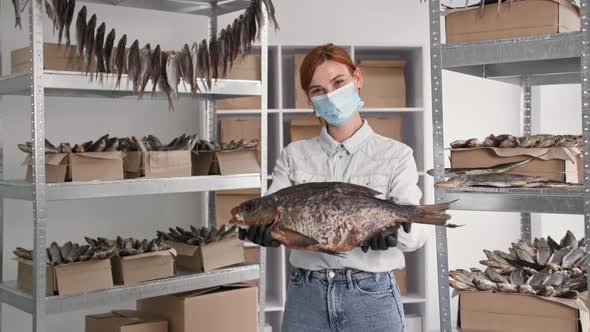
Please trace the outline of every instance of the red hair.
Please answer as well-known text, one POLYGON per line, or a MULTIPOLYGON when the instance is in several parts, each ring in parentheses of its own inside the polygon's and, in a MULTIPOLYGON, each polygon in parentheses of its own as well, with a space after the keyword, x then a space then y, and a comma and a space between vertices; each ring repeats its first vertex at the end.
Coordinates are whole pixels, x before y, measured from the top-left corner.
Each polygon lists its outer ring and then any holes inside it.
POLYGON ((352 74, 356 69, 356 67, 347 51, 330 43, 330 44, 317 47, 310 51, 303 60, 300 70, 300 80, 301 88, 307 93, 309 88, 315 71, 318 66, 329 60, 337 62, 346 65, 352 74))

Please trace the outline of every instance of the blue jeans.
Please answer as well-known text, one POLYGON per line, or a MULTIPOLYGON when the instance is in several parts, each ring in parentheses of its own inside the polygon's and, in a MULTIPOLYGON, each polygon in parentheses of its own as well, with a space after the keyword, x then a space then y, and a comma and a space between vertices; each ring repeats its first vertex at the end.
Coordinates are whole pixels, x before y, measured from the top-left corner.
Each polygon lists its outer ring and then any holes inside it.
POLYGON ((282 325, 282 332, 400 332, 404 331, 404 313, 400 293, 393 272, 371 273, 348 269, 337 270, 310 271, 294 268, 289 277, 286 305, 282 325))

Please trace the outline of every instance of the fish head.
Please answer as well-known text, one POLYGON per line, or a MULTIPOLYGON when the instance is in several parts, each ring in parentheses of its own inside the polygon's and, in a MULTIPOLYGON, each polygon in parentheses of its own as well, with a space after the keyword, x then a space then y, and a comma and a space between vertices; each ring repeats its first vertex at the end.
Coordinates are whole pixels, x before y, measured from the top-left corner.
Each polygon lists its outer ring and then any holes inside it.
POLYGON ((232 209, 231 212, 232 218, 229 223, 232 224, 244 225, 267 224, 275 220, 275 209, 273 204, 269 200, 264 197, 260 198, 253 199, 243 202, 238 206, 232 209))

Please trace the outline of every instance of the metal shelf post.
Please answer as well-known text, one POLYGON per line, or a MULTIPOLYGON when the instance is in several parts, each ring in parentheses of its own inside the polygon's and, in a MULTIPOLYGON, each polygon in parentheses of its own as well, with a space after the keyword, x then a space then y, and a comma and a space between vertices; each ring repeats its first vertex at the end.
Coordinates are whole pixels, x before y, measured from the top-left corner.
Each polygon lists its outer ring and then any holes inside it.
MULTIPOLYGON (((521 136, 531 136, 531 86, 529 77, 522 77, 522 82, 521 86, 522 90, 521 95, 521 136)), ((532 241, 532 235, 531 231, 532 227, 531 217, 531 213, 523 212, 521 215, 521 239, 529 241, 532 241)))
POLYGON ((46 331, 46 300, 46 236, 47 232, 46 219, 46 207, 45 150, 45 126, 43 72, 43 0, 33 0, 30 7, 30 61, 32 65, 31 72, 31 98, 32 114, 31 123, 33 150, 33 162, 32 166, 33 184, 33 214, 34 232, 33 247, 34 251, 33 264, 33 332, 41 332, 46 331))
MULTIPOLYGON (((442 65, 441 48, 440 17, 440 0, 429 0, 431 71, 432 118, 433 124, 433 140, 434 144, 433 151, 435 173, 434 178, 435 182, 439 182, 444 180, 444 170, 445 166, 444 153, 443 101, 442 88, 442 65)), ((436 227, 436 237, 438 280, 440 327, 440 332, 452 332, 452 327, 450 305, 450 293, 448 283, 448 258, 447 233, 445 227, 436 227)), ((445 196, 439 192, 435 192, 435 199, 437 203, 442 202, 445 196)))
MULTIPOLYGON (((216 109, 216 100, 212 97, 207 97, 205 100, 206 122, 206 137, 211 142, 218 142, 218 136, 217 125, 218 125, 216 109)), ((210 9, 211 11, 208 20, 208 29, 207 40, 211 40, 212 37, 217 35, 218 31, 217 1, 212 1, 210 9)), ((216 224, 216 195, 214 191, 210 191, 206 193, 208 201, 208 227, 216 224)))
MULTIPOLYGON (((581 57, 581 76, 582 98, 582 119, 583 137, 584 143, 583 147, 584 179, 584 191, 583 195, 584 203, 584 220, 585 238, 590 239, 590 81, 590 29, 590 0, 581 0, 581 7, 582 50, 581 57)), ((590 268, 590 259, 588 259, 590 252, 590 245, 586 245, 586 269, 590 268)), ((587 281, 590 287, 590 277, 587 281)))

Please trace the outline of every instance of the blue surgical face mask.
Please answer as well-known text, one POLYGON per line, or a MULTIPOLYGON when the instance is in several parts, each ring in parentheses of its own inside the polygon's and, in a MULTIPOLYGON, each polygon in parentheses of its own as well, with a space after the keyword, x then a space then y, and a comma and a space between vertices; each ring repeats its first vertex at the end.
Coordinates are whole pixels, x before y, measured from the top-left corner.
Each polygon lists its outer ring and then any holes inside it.
POLYGON ((354 82, 351 82, 334 91, 324 95, 312 97, 311 100, 315 108, 316 115, 322 118, 332 125, 337 126, 341 126, 347 122, 363 107, 364 103, 360 98, 355 88, 354 82))

